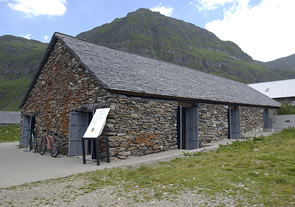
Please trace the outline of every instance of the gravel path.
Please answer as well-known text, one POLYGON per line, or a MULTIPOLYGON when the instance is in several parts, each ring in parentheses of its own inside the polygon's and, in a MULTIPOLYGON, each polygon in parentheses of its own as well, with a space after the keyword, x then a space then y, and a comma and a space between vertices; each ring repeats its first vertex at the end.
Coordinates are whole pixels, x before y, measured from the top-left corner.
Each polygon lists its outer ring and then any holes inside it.
MULTIPOLYGON (((162 193, 159 197, 153 192, 148 192, 148 190, 134 190, 126 192, 119 186, 106 186, 97 190, 89 190, 89 182, 82 177, 84 176, 74 177, 64 178, 34 183, 7 188, 0 188, 0 206, 6 207, 19 206, 25 207, 38 206, 78 207, 117 206, 132 206, 136 207, 169 206, 175 207, 180 206, 194 206, 198 207, 208 206, 212 207, 223 206, 233 207, 238 205, 241 201, 241 199, 223 195, 208 196, 203 193, 190 191, 184 192, 179 192, 178 195, 162 193)), ((247 206, 244 203, 243 206, 247 206)))

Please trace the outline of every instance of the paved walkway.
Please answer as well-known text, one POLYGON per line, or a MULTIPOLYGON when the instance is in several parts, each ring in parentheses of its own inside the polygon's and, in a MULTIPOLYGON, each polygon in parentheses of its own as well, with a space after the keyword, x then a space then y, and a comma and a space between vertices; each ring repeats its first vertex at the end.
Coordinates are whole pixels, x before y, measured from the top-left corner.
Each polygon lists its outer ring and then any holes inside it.
MULTIPOLYGON (((173 159, 177 157, 183 157, 183 150, 175 150, 147 155, 109 163, 102 162, 100 166, 97 166, 95 161, 87 161, 86 165, 82 165, 82 159, 74 157, 65 157, 53 158, 50 156, 42 156, 38 153, 29 152, 25 152, 23 148, 18 148, 18 142, 12 143, 0 143, 0 188, 23 184, 36 181, 40 181, 53 178, 64 177, 73 174, 107 168, 118 167, 133 166, 143 164, 148 164, 160 161, 165 161, 173 159)), ((230 144, 233 140, 222 140, 224 141, 215 142, 207 145, 206 147, 194 150, 186 151, 192 153, 202 151, 216 150, 220 144, 230 144)))

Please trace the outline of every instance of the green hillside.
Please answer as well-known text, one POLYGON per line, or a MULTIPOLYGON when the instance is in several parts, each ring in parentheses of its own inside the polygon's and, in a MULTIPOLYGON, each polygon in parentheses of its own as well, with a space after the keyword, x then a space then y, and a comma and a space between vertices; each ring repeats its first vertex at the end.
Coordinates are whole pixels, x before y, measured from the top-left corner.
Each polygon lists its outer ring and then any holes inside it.
POLYGON ((3 79, 15 80, 24 76, 32 76, 35 72, 45 51, 47 44, 45 44, 35 40, 28 40, 24 38, 6 35, 0 37, 0 78, 3 79))
POLYGON ((7 35, 0 37, 0 110, 18 110, 18 106, 20 103, 29 85, 31 79, 37 70, 39 64, 47 46, 47 44, 42 43, 38 41, 32 40, 28 40, 24 38, 7 35))
POLYGON ((279 71, 290 71, 295 72, 295 54, 289 56, 281 58, 268 62, 264 63, 266 66, 274 70, 279 71))
POLYGON ((31 78, 27 77, 23 77, 16 80, 0 80, 0 109, 6 111, 14 111, 19 110, 18 108, 25 93, 30 84, 31 78))
POLYGON ((237 45, 229 41, 223 41, 217 38, 213 33, 189 23, 169 17, 164 16, 157 12, 153 12, 147 9, 140 9, 135 12, 129 13, 125 18, 116 19, 112 22, 82 33, 77 36, 78 38, 130 52, 167 61, 197 69, 206 72, 219 75, 233 79, 251 83, 272 80, 285 79, 284 74, 279 74, 252 60, 252 58, 241 50, 237 45))

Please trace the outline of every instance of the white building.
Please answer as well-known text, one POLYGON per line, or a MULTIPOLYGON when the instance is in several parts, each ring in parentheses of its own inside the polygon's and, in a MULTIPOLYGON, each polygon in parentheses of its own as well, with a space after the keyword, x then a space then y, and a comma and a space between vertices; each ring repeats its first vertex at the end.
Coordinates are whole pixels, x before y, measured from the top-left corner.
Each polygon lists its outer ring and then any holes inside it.
POLYGON ((266 95, 269 97, 274 99, 279 102, 283 104, 286 104, 295 105, 295 79, 288 79, 290 80, 285 80, 266 82, 251 84, 249 84, 249 86, 266 95))

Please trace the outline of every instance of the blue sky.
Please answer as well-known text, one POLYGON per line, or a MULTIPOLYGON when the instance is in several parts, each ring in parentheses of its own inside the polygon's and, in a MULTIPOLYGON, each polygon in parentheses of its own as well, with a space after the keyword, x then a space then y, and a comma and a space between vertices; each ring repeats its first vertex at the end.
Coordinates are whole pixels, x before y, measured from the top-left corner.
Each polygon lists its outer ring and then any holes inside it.
POLYGON ((295 19, 295 0, 0 0, 0 35, 9 34, 39 40, 43 42, 48 42, 51 36, 55 31, 65 33, 74 36, 82 32, 112 21, 116 18, 124 17, 128 13, 136 10, 139 8, 147 8, 161 13, 168 16, 186 21, 208 30, 216 34, 221 40, 230 40, 236 43, 246 52, 255 59, 264 61, 268 61, 295 53, 295 42, 294 40, 295 32, 293 20, 295 19))

